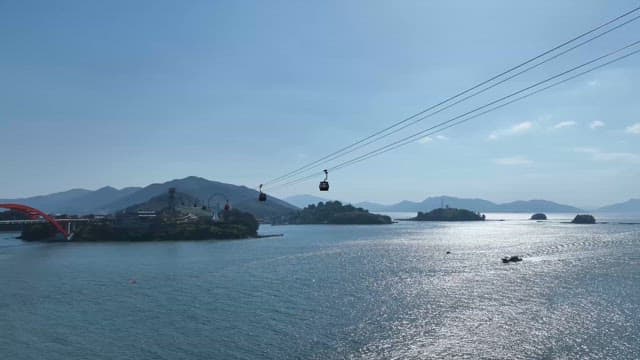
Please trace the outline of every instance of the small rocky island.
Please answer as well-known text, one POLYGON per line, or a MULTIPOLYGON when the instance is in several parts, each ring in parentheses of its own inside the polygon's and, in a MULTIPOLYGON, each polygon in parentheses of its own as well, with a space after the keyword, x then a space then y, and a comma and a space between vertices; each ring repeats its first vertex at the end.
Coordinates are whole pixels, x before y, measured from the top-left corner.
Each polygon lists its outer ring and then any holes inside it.
MULTIPOLYGON (((221 209, 215 216, 200 207, 190 206, 194 202, 186 195, 172 192, 156 197, 143 204, 136 205, 114 215, 91 220, 81 224, 73 232, 73 241, 97 242, 104 241, 143 241, 237 239, 257 237, 257 232, 259 224, 255 217, 251 214, 230 208, 221 209)), ((28 224, 23 230, 21 238, 26 241, 45 241, 55 238, 56 232, 53 226, 47 223, 28 224)))
POLYGON ((580 214, 575 216, 575 217, 571 222, 575 224, 595 224, 596 220, 594 216, 587 214, 580 215, 580 214))
POLYGON ((310 205, 290 217, 287 222, 290 224, 377 224, 391 224, 393 220, 388 216, 369 213, 366 209, 358 208, 351 205, 344 205, 338 201, 327 201, 326 203, 320 202, 316 205, 310 205))
POLYGON ((546 214, 542 213, 535 213, 537 214, 533 214, 530 218, 530 220, 547 220, 547 218, 546 214))
POLYGON ((447 208, 438 208, 426 213, 418 212, 417 216, 414 218, 408 220, 423 221, 485 221, 485 215, 474 212, 470 210, 453 208, 445 207, 447 208))

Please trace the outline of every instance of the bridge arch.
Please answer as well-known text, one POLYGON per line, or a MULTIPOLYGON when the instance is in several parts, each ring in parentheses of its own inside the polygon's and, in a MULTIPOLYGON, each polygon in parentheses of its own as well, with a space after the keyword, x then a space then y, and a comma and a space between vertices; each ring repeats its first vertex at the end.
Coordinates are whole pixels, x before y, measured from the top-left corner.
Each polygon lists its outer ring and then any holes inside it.
POLYGON ((7 203, 5 204, 0 204, 0 208, 8 209, 17 211, 28 215, 32 219, 36 219, 41 217, 52 225, 59 232, 67 239, 71 239, 71 234, 58 222, 54 218, 39 210, 25 205, 17 204, 7 203))

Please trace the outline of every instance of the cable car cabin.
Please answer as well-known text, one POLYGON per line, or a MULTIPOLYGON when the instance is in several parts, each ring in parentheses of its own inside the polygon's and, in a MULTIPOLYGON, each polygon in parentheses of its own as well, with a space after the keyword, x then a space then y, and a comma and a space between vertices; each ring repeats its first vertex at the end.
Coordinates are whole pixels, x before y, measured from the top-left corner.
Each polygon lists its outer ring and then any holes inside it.
POLYGON ((319 190, 322 191, 328 191, 329 189, 328 174, 328 170, 325 169, 324 172, 325 176, 324 180, 320 182, 319 186, 319 190))
POLYGON ((263 184, 260 184, 259 189, 259 196, 258 200, 261 202, 263 202, 267 200, 267 198, 266 194, 262 192, 262 190, 263 184))
POLYGON ((228 201, 227 201, 225 205, 224 206, 224 211, 228 211, 231 210, 231 206, 228 201))

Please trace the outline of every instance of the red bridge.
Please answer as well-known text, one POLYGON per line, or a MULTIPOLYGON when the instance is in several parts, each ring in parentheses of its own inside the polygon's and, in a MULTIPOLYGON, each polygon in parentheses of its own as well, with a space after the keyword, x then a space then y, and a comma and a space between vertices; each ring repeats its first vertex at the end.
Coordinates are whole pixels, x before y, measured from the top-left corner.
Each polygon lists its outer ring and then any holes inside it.
POLYGON ((39 210, 25 205, 17 204, 0 204, 0 208, 2 208, 17 211, 28 215, 32 219, 36 220, 42 218, 55 227, 55 229, 65 237, 65 239, 70 240, 73 234, 68 231, 54 218, 39 210))

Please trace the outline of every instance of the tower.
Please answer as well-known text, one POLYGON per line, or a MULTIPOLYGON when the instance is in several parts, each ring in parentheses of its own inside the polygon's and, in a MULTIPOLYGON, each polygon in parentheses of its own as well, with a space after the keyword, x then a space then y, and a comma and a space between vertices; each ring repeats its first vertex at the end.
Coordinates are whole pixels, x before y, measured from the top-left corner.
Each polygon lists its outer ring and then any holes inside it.
POLYGON ((172 187, 168 190, 169 197, 168 198, 168 207, 171 212, 175 212, 175 198, 176 188, 172 187))

